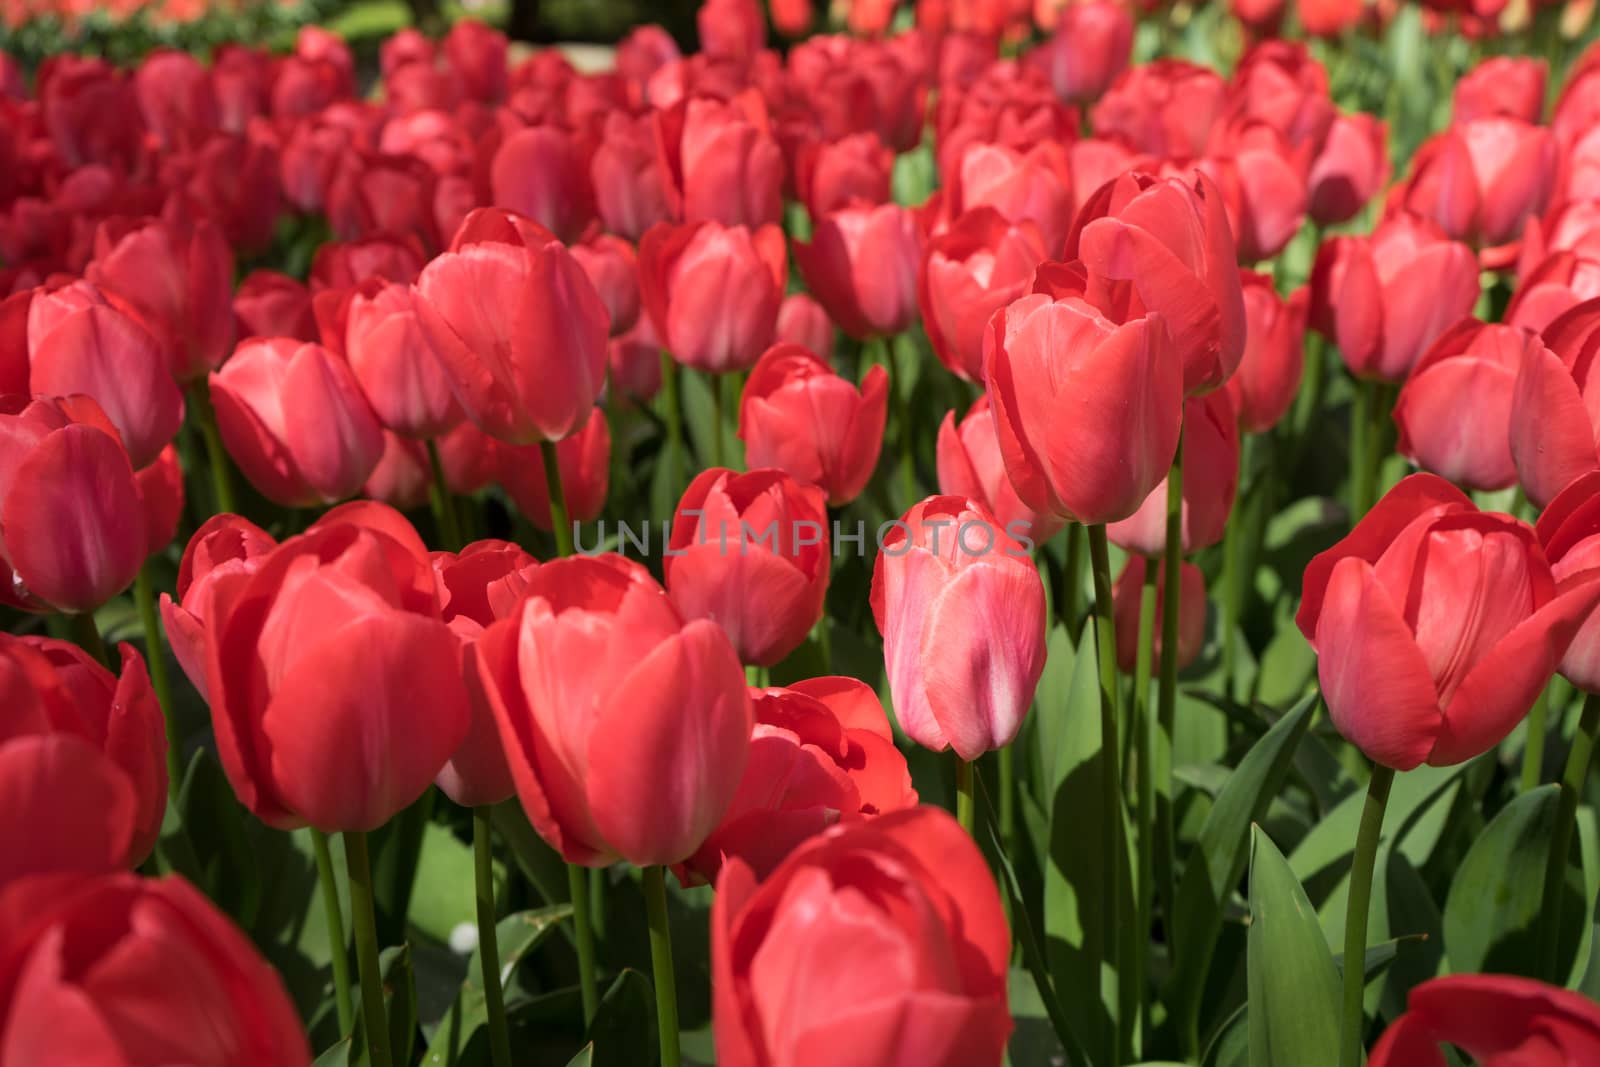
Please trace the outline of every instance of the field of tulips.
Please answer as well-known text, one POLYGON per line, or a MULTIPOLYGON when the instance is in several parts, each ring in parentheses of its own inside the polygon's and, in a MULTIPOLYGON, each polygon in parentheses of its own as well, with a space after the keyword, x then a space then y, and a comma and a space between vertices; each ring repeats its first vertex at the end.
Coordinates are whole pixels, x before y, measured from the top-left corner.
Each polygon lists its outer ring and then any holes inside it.
POLYGON ((1203 6, 1096 0, 705 0, 693 45, 647 24, 605 54, 527 47, 473 18, 360 43, 308 25, 282 54, 252 43, 121 56, 0 57, 0 1067, 998 1067, 1600 1067, 1600 445, 1600 52, 1592 0, 1214 0, 1203 6))

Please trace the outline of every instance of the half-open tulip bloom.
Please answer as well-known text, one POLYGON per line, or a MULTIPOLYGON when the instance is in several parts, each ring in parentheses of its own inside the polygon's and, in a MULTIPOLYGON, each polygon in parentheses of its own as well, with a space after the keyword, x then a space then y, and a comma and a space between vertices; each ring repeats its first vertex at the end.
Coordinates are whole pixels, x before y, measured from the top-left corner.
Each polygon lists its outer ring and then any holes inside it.
POLYGON ((9 1064, 199 1064, 308 1067, 311 1058, 305 1032, 281 977, 260 955, 249 939, 201 893, 178 876, 147 880, 127 873, 91 878, 56 875, 22 879, 0 890, 0 1061, 9 1064))
POLYGON ((54 639, 0 635, 0 674, 5 680, 7 722, 0 746, 0 887, 22 875, 58 872, 97 873, 135 866, 149 854, 159 834, 167 797, 166 742, 162 710, 153 693, 143 659, 129 644, 120 645, 121 670, 118 678, 76 645, 54 639))
MULTIPOLYGON (((1239 482, 1240 438, 1236 412, 1228 391, 1220 390, 1202 397, 1192 397, 1185 402, 1184 445, 1181 515, 1182 552, 1187 555, 1220 542, 1234 504, 1239 482)), ((1152 557, 1163 554, 1166 543, 1167 479, 1163 479, 1131 517, 1107 526, 1109 540, 1130 552, 1152 557)))
POLYGON ((844 208, 816 220, 810 244, 795 242, 794 256, 809 289, 839 327, 855 338, 897 335, 908 327, 917 312, 917 281, 922 252, 921 240, 912 213, 894 203, 876 206, 858 205, 844 208))
POLYGON ((741 474, 715 467, 701 473, 690 483, 674 515, 668 552, 663 562, 665 583, 674 604, 687 619, 710 618, 723 628, 744 663, 765 666, 776 664, 796 648, 821 617, 832 561, 825 494, 814 485, 799 483, 779 469, 767 468, 741 474))
POLYGON ((640 866, 677 864, 696 852, 720 822, 736 792, 749 754, 752 714, 741 664, 720 627, 705 619, 686 622, 642 566, 614 555, 564 558, 538 567, 528 579, 521 604, 478 637, 472 666, 493 710, 521 805, 538 833, 571 863, 602 867, 622 858, 640 866))
POLYGON ((918 801, 904 756, 894 745, 889 721, 873 689, 854 677, 823 677, 752 691, 755 720, 749 763, 734 799, 720 825, 684 866, 694 875, 714 883, 725 860, 733 856, 750 867, 757 878, 765 878, 790 852, 834 823, 847 823, 914 806, 918 801))
POLYGON ((681 364, 714 374, 749 369, 772 342, 787 277, 787 252, 782 230, 771 224, 754 229, 703 222, 651 228, 640 243, 639 270, 642 302, 665 348, 681 364))
POLYGON ((992 313, 1026 293, 1031 287, 1034 269, 1046 259, 1046 249, 1037 229, 1031 222, 1010 223, 991 207, 980 207, 961 216, 950 229, 930 242, 919 273, 918 299, 923 321, 936 356, 949 371, 968 381, 983 382, 983 337, 992 313))
POLYGON ((1064 524, 1062 518, 1052 513, 1035 511, 1019 498, 1006 471, 988 395, 979 398, 958 423, 954 411, 947 413, 939 431, 936 448, 937 478, 941 494, 978 500, 990 510, 1003 527, 1040 544, 1047 542, 1064 524))
POLYGON ((1600 298, 1576 306, 1550 324, 1541 334, 1545 346, 1531 352, 1522 365, 1515 384, 1510 413, 1511 455, 1521 484, 1532 503, 1542 507, 1579 476, 1600 467, 1600 452, 1597 447, 1595 400, 1600 391, 1600 375, 1595 374, 1592 353, 1600 336, 1600 298))
POLYGON ((712 910, 712 986, 718 1063, 726 1067, 778 1067, 785 1064, 824 1063, 844 1067, 998 1067, 1012 1026, 1005 993, 1010 938, 996 885, 977 846, 952 817, 938 809, 924 806, 834 827, 804 843, 759 886, 753 869, 735 857, 724 864, 712 910))
POLYGON ((1297 624, 1318 653, 1320 685, 1336 728, 1375 762, 1402 772, 1425 762, 1442 767, 1469 760, 1498 744, 1524 716, 1555 671, 1576 633, 1600 599, 1600 582, 1586 582, 1560 590, 1532 529, 1511 517, 1478 511, 1462 492, 1436 475, 1416 474, 1397 484, 1339 544, 1315 557, 1306 569, 1297 624))
POLYGON ((871 598, 874 617, 885 642, 885 656, 896 719, 911 739, 935 752, 951 748, 969 762, 1014 740, 1030 705, 1045 662, 1045 601, 1042 581, 1024 542, 1003 527, 981 503, 957 497, 930 497, 916 505, 884 535, 874 569, 871 598))
POLYGON ((799 481, 822 487, 830 505, 843 506, 861 493, 876 467, 883 440, 889 387, 888 376, 881 366, 872 366, 863 379, 859 390, 810 351, 792 343, 780 343, 767 351, 752 370, 742 394, 738 435, 745 445, 747 462, 752 468, 771 467, 782 469, 799 481))
POLYGON ((1462 974, 1434 978, 1413 987, 1407 997, 1407 1011, 1394 1021, 1373 1048, 1368 1067, 1447 1067, 1444 1044, 1460 1049, 1480 1063, 1547 1065, 1600 1063, 1600 1006, 1583 994, 1514 975, 1462 974))
POLYGON ((231 603, 232 591, 226 588, 249 578, 277 543, 268 533, 239 515, 224 514, 211 517, 191 537, 180 560, 174 596, 163 592, 160 601, 163 628, 178 663, 203 698, 207 698, 207 654, 205 648, 207 620, 212 614, 211 602, 220 587, 223 605, 231 603))

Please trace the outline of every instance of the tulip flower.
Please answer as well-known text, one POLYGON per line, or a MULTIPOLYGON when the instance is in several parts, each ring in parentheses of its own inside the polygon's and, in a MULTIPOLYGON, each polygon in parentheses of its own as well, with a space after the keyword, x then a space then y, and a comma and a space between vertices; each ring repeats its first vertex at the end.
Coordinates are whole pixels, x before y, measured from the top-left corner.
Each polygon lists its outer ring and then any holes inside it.
POLYGON ((801 291, 786 296, 780 306, 775 333, 775 341, 793 343, 816 354, 825 361, 831 360, 834 344, 834 326, 826 312, 813 298, 801 291))
POLYGON ((562 439, 583 426, 604 382, 608 325, 606 309, 581 267, 559 242, 532 234, 532 243, 507 244, 504 238, 465 243, 431 261, 415 285, 416 313, 463 409, 488 435, 515 445, 562 439))
POLYGON ((1007 1008, 1006 983, 1010 938, 996 885, 976 844, 949 815, 924 806, 833 827, 800 846, 759 885, 752 869, 736 857, 723 864, 711 913, 713 1011, 718 1063, 727 1067, 767 1067, 802 1062, 873 1064, 883 1067, 987 1067, 1001 1061, 1012 1024, 1007 1008), (884 970, 885 958, 902 962, 884 970))
POLYGON ((945 368, 967 381, 983 382, 983 339, 988 322, 994 312, 1030 290, 1034 269, 1047 258, 1046 245, 1032 222, 1010 223, 992 208, 980 207, 963 214, 946 232, 931 240, 919 271, 918 302, 933 350, 945 368))
POLYGON ((1308 35, 1326 38, 1336 37, 1360 23, 1367 9, 1364 0, 1297 0, 1296 6, 1302 27, 1308 35))
POLYGON ((168 445, 151 463, 135 472, 135 484, 139 494, 145 521, 147 557, 164 552, 175 538, 185 501, 183 473, 176 445, 168 445))
MULTIPOLYGON (((557 443, 555 449, 569 522, 587 522, 598 518, 604 508, 608 492, 612 442, 606 418, 598 410, 579 431, 557 443)), ((553 528, 546 471, 540 446, 497 446, 496 479, 506 490, 522 515, 537 528, 549 532, 553 528)))
MULTIPOLYGON (((1600 528, 1595 522, 1600 506, 1600 470, 1576 478, 1544 509, 1537 522, 1536 533, 1548 560, 1558 588, 1563 590, 1594 577, 1588 573, 1600 564, 1600 528)), ((1589 692, 1600 692, 1600 618, 1590 616, 1568 649, 1558 672, 1580 689, 1589 692)))
POLYGON ((271 536, 249 521, 231 513, 211 517, 192 535, 181 558, 176 583, 176 596, 162 593, 160 605, 163 627, 177 662, 203 698, 207 698, 205 638, 213 597, 219 595, 224 605, 231 604, 232 592, 259 567, 261 561, 277 544, 271 536))
POLYGON ((432 486, 432 472, 426 448, 420 441, 400 436, 388 430, 383 430, 383 453, 360 490, 363 497, 385 503, 399 510, 411 510, 429 505, 432 486))
POLYGON ((641 314, 632 328, 627 333, 611 339, 608 349, 608 391, 615 390, 614 394, 640 401, 649 401, 661 387, 662 373, 661 354, 663 347, 656 334, 649 315, 641 314))
POLYGON ((1120 319, 1148 312, 1159 313, 1182 362, 1182 390, 1187 394, 1219 387, 1232 375, 1243 355, 1246 324, 1235 248, 1220 190, 1207 176, 1197 174, 1193 183, 1130 173, 1102 187, 1081 209, 1068 239, 1065 260, 1081 259, 1089 272, 1088 300, 1108 314, 1116 307, 1120 319))
POLYGON ((14 396, 0 399, 0 601, 32 611, 90 612, 131 584, 146 558, 145 516, 133 469, 117 432, 91 398, 81 396, 31 401, 14 396))
POLYGON ((1516 243, 1528 218, 1542 213, 1547 204, 1556 174, 1558 147, 1551 131, 1514 117, 1498 116, 1461 123, 1423 144, 1413 159, 1411 176, 1394 192, 1394 202, 1437 223, 1450 238, 1481 244, 1484 267, 1494 269, 1516 261, 1516 243))
POLYGON ((782 231, 769 224, 753 231, 741 226, 726 227, 712 221, 675 226, 659 225, 646 234, 640 245, 639 274, 642 303, 665 347, 680 364, 715 374, 750 368, 772 342, 787 277, 787 258, 782 231))
POLYGON ((1536 125, 1543 114, 1546 97, 1547 65, 1543 59, 1506 55, 1487 58, 1460 78, 1453 91, 1452 121, 1456 124, 1470 123, 1478 119, 1508 116, 1536 125))
POLYGON ((1036 293, 1019 299, 993 316, 985 343, 987 380, 1005 469, 1019 498, 1032 509, 1091 525, 1129 518, 1167 474, 1177 449, 1183 410, 1181 367, 1162 318, 1154 315, 1115 325, 1082 299, 1036 293), (1072 419, 1061 418, 1060 411, 1071 409, 1072 419))
POLYGON ((207 689, 221 762, 242 804, 269 825, 285 829, 308 825, 326 831, 373 831, 418 798, 466 737, 471 717, 456 641, 440 615, 438 586, 425 548, 404 516, 381 504, 360 502, 332 510, 307 531, 271 549, 242 579, 213 581, 204 621, 207 689))
POLYGON ((796 682, 787 687, 752 690, 755 719, 749 763, 725 818, 685 866, 691 875, 714 883, 723 865, 732 857, 749 866, 757 878, 765 878, 796 848, 834 823, 849 823, 916 806, 918 800, 904 756, 895 748, 889 721, 872 689, 853 677, 823 677, 796 682))
POLYGON ((157 49, 143 59, 133 77, 134 88, 146 126, 165 151, 179 151, 195 147, 220 127, 220 115, 211 76, 205 65, 189 53, 170 49, 157 49))
POLYGON ((383 454, 382 428, 348 364, 321 346, 280 338, 245 341, 221 370, 211 374, 211 392, 223 445, 252 485, 271 501, 292 507, 335 502, 358 491, 383 454))
POLYGON ((1600 1060, 1600 1009, 1588 996, 1514 975, 1458 974, 1430 979, 1410 988, 1406 1011, 1389 1026, 1372 1050, 1368 1067, 1447 1067, 1443 1044, 1458 1048, 1481 1063, 1576 1064, 1600 1060))
POLYGON ((720 628, 708 620, 684 621, 664 592, 641 566, 614 555, 564 558, 540 566, 527 580, 522 603, 477 639, 471 666, 494 712, 519 799, 534 828, 571 863, 603 867, 621 858, 642 867, 679 863, 697 851, 724 816, 737 788, 749 754, 752 714, 739 660, 720 628))
POLYGON ((1062 10, 1052 37, 1028 56, 1047 76, 1057 96, 1069 103, 1087 103, 1099 98, 1128 65, 1132 50, 1134 23, 1126 8, 1109 0, 1091 0, 1091 2, 1071 5, 1062 10))
POLYGON ((794 243, 795 259, 810 291, 840 328, 855 338, 896 335, 905 330, 915 316, 917 279, 922 247, 912 215, 896 204, 847 207, 815 221, 811 243, 794 243))
POLYGON ((1523 717, 1552 676, 1576 633, 1600 598, 1600 581, 1560 590, 1532 529, 1511 517, 1478 511, 1464 494, 1436 475, 1417 474, 1404 479, 1361 519, 1345 539, 1313 559, 1306 570, 1297 625, 1318 653, 1321 688, 1334 723, 1340 733, 1381 766, 1404 772, 1420 764, 1447 766, 1469 760, 1498 744, 1523 717))
POLYGON ((1593 375, 1591 354, 1600 335, 1600 298, 1577 305, 1553 321, 1541 334, 1544 347, 1530 351, 1518 371, 1511 400, 1510 423, 1510 449, 1517 476, 1527 496, 1536 506, 1543 507, 1576 478, 1600 466, 1591 396, 1600 379, 1593 375))
POLYGON ((466 18, 454 22, 442 42, 442 52, 450 70, 461 82, 463 90, 468 98, 487 104, 499 103, 505 96, 507 89, 507 62, 509 43, 505 35, 476 19, 466 18))
POLYGON ((747 463, 753 468, 774 467, 785 471, 798 481, 819 486, 827 493, 830 506, 841 506, 858 497, 878 463, 886 417, 889 382, 887 373, 876 364, 865 374, 859 391, 811 352, 795 344, 781 343, 768 350, 752 370, 742 393, 738 437, 745 443, 747 463))
POLYGON ((241 338, 282 336, 307 341, 318 340, 318 335, 309 291, 303 283, 287 275, 268 270, 255 270, 245 277, 233 297, 236 333, 241 338))
POLYGON ((1265 121, 1241 119, 1220 129, 1214 136, 1213 156, 1199 164, 1224 193, 1230 228, 1235 238, 1240 263, 1256 263, 1277 255, 1299 231, 1305 218, 1309 194, 1301 151, 1279 130, 1265 121))
POLYGON ((1046 141, 1022 152, 1002 144, 970 143, 959 158, 958 171, 947 179, 952 198, 951 210, 963 214, 979 207, 991 207, 1010 223, 1032 222, 1047 253, 1054 255, 1060 252, 1072 222, 1074 195, 1069 154, 1058 144, 1046 141))
POLYGON ((1362 112, 1336 116, 1321 149, 1309 169, 1307 213, 1318 225, 1325 226, 1347 221, 1361 211, 1377 192, 1388 184, 1391 168, 1388 152, 1387 126, 1382 120, 1362 112))
POLYGON ((1541 331, 1567 311, 1581 303, 1600 297, 1600 257, 1572 251, 1554 251, 1534 265, 1522 275, 1505 314, 1506 324, 1541 331))
POLYGON ((885 642, 885 655, 897 722, 914 741, 937 752, 951 747, 966 762, 1011 743, 1020 729, 1045 663, 1045 616, 1043 584, 1027 550, 1032 542, 1026 531, 1005 530, 981 503, 957 497, 931 497, 914 506, 885 536, 874 569, 871 599, 874 617, 885 642))
POLYGON ((150 880, 127 873, 91 878, 49 876, 21 879, 0 890, 0 1060, 10 1064, 247 1063, 261 1067, 307 1067, 312 1060, 304 1029, 280 975, 262 958, 248 937, 196 889, 176 875, 150 880))
POLYGON ((120 678, 75 645, 56 639, 0 635, 0 673, 7 677, 7 730, 0 754, 0 888, 24 875, 61 872, 98 873, 136 866, 152 851, 158 837, 167 798, 166 740, 162 715, 141 656, 129 644, 120 645, 120 678))
POLYGON ((657 149, 655 138, 656 119, 652 114, 636 118, 614 111, 606 116, 600 141, 592 155, 590 173, 594 198, 599 215, 608 230, 628 240, 637 240, 654 224, 672 219, 677 214, 671 177, 657 149))
POLYGON ((545 226, 566 242, 577 240, 593 215, 588 164, 573 134, 552 125, 538 125, 516 130, 502 141, 490 164, 491 204, 514 211, 545 226))
POLYGON ((1227 87, 1212 69, 1180 59, 1165 58, 1127 69, 1109 87, 1090 112, 1095 136, 1122 140, 1136 151, 1158 158, 1195 159, 1204 155, 1207 141, 1226 104, 1227 87))
POLYGON ((712 221, 728 226, 743 225, 752 228, 781 222, 783 158, 778 144, 743 108, 744 100, 728 103, 708 98, 695 98, 680 103, 657 114, 658 136, 667 166, 674 212, 687 222, 712 221))
POLYGON ((795 649, 821 617, 832 562, 825 495, 816 486, 799 484, 779 469, 759 469, 743 475, 715 467, 695 477, 676 508, 664 568, 665 585, 674 604, 686 619, 708 618, 721 626, 744 663, 772 667, 795 649))
POLYGON ((416 280, 426 262, 425 253, 414 239, 388 235, 350 241, 331 241, 320 246, 313 259, 308 286, 314 295, 326 289, 349 290, 372 278, 408 284, 416 280))
POLYGON ((629 331, 640 316, 641 306, 638 258, 633 246, 619 237, 599 233, 583 243, 571 247, 570 252, 583 268, 607 310, 610 336, 614 338, 629 331))
MULTIPOLYGON (((1237 414, 1227 390, 1219 390, 1204 397, 1187 399, 1184 408, 1184 465, 1181 507, 1182 554, 1187 555, 1221 542, 1239 484, 1240 444, 1237 414)), ((1165 478, 1150 492, 1133 516, 1107 525, 1108 539, 1128 551, 1154 558, 1165 553, 1168 488, 1165 478)))
POLYGON ((1315 328, 1335 344, 1347 367, 1356 377, 1391 382, 1403 381, 1418 358, 1441 333, 1471 312, 1480 292, 1477 257, 1465 245, 1448 239, 1436 225, 1417 216, 1397 215, 1383 221, 1370 237, 1338 237, 1325 241, 1318 253, 1310 282, 1311 296, 1310 321, 1315 328))
POLYGON ((412 291, 405 285, 373 280, 357 288, 351 295, 347 312, 344 345, 349 367, 383 426, 405 437, 429 439, 440 436, 462 421, 464 416, 451 391, 450 380, 429 343, 416 314, 412 291))
POLYGON ((882 204, 890 201, 894 154, 873 131, 863 131, 831 141, 809 141, 801 145, 795 156, 795 181, 798 197, 814 219, 855 203, 882 204))
MULTIPOLYGON (((1131 554, 1113 586, 1113 616, 1116 633, 1116 649, 1118 668, 1130 675, 1136 669, 1142 606, 1142 589, 1150 566, 1155 568, 1156 596, 1152 634, 1152 662, 1160 662, 1163 639, 1161 620, 1163 616, 1166 592, 1166 576, 1160 560, 1148 560, 1139 554, 1131 554)), ((1206 618, 1206 587, 1203 574, 1198 567, 1184 560, 1180 570, 1177 669, 1181 671, 1194 662, 1204 647, 1206 618)))
POLYGON ((958 424, 953 410, 946 414, 937 438, 937 477, 941 495, 971 498, 983 504, 1005 529, 1014 529, 1039 544, 1047 542, 1063 525, 1061 518, 1053 514, 1036 512, 1019 498, 1006 472, 988 396, 979 397, 958 424))
POLYGON ((1242 430, 1261 434, 1271 429, 1288 412, 1298 392, 1304 371, 1304 339, 1310 292, 1302 286, 1286 299, 1280 298, 1270 276, 1253 272, 1241 272, 1248 329, 1244 357, 1226 387, 1238 414, 1242 430))
POLYGON ((1511 414, 1518 377, 1526 360, 1555 360, 1536 335, 1520 328, 1465 319, 1441 336, 1419 360, 1400 392, 1393 414, 1399 433, 1397 451, 1422 467, 1470 490, 1499 490, 1515 484, 1517 475, 1511 452, 1511 414))

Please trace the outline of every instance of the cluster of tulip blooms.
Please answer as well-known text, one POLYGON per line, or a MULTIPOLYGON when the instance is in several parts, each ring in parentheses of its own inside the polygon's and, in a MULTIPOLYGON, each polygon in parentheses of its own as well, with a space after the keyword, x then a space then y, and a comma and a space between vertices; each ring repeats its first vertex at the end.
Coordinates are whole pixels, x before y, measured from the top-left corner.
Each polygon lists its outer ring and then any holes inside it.
MULTIPOLYGON (((1311 47, 1265 35, 1224 74, 1172 55, 1133 65, 1137 13, 1112 0, 1042 5, 1054 30, 1033 42, 1006 22, 1016 4, 919 4, 920 25, 885 37, 893 4, 855 3, 846 33, 770 48, 756 0, 707 0, 690 56, 656 26, 631 32, 609 71, 580 74, 554 49, 520 55, 483 23, 385 40, 372 93, 342 40, 311 27, 283 57, 246 47, 151 54, 132 70, 62 55, 27 73, 0 54, 0 604, 0 1065, 353 1065, 478 1063, 986 1065, 1155 1063, 1442 1067, 1449 1044, 1488 1064, 1600 1064, 1600 852, 1588 775, 1600 694, 1600 49, 1557 71, 1512 53, 1482 60, 1453 86, 1445 125, 1394 162, 1385 119, 1337 105, 1311 47), (450 992, 426 996, 413 887, 423 880, 472 886, 462 958, 436 937, 450 992), (604 528, 669 524, 655 555, 604 528), (270 854, 316 873, 274 882, 270 854)), ((773 3, 780 27, 805 31, 809 5, 773 3)))

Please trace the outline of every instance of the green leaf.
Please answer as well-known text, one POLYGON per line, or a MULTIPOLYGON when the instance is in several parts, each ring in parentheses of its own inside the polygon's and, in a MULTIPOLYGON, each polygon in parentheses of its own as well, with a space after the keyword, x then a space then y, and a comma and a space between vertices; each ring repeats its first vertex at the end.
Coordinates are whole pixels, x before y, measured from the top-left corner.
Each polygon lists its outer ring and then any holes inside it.
POLYGON ((1521 794, 1504 807, 1473 843, 1457 869, 1448 894, 1443 916, 1446 957, 1452 972, 1493 972, 1537 976, 1539 969, 1538 923, 1542 897, 1542 873, 1547 859, 1557 811, 1560 787, 1551 783, 1521 794))
POLYGON ((723 382, 722 377, 680 366, 679 375, 685 427, 696 455, 702 458, 701 467, 719 466, 737 470, 743 468, 743 444, 737 437, 740 384, 736 375, 723 382), (716 409, 718 390, 721 390, 721 463, 713 463, 716 448, 714 431, 718 413, 716 409))
POLYGON ((654 994, 651 982, 637 970, 625 968, 618 975, 601 999, 589 1031, 594 1067, 628 1067, 657 1062, 658 1044, 654 994))
MULTIPOLYGON (((475 879, 472 846, 462 841, 445 826, 436 822, 429 822, 424 833, 409 916, 412 927, 436 941, 447 944, 458 925, 476 923, 475 879)), ((496 863, 495 882, 503 881, 504 872, 496 863)))
POLYGON ((1317 918, 1299 882, 1272 840, 1258 827, 1252 827, 1249 888, 1251 921, 1248 933, 1249 1062, 1254 1067, 1332 1067, 1338 1063, 1341 984, 1339 974, 1317 918))
MULTIPOLYGON (((481 981, 482 970, 478 954, 474 954, 456 1002, 435 1030, 422 1063, 431 1067, 441 1067, 458 1062, 457 1058, 476 1032, 488 1022, 486 1000, 481 981)), ((532 911, 519 912, 500 920, 496 928, 503 986, 520 963, 555 929, 571 915, 571 904, 560 904, 532 911)))
POLYGON ((1222 924, 1224 907, 1240 880, 1247 860, 1250 825, 1261 819, 1285 779, 1296 748, 1310 724, 1317 705, 1317 697, 1309 695, 1275 723, 1246 754, 1218 794, 1189 857, 1177 893, 1175 929, 1175 968, 1172 984, 1175 1014, 1188 1027, 1197 1028, 1212 958, 1222 924))
POLYGON ((566 1067, 592 1067, 595 1061, 595 1045, 591 1043, 582 1048, 568 1063, 566 1067))
MULTIPOLYGON (((401 945, 384 950, 380 956, 380 973, 383 979, 385 1008, 388 1024, 392 1063, 409 1064, 412 1060, 417 1027, 415 993, 409 946, 401 945)), ((314 1067, 357 1067, 365 1062, 367 1056, 365 1018, 361 1010, 359 990, 355 990, 356 1020, 353 1034, 336 1042, 316 1059, 314 1067)))
MULTIPOLYGON (((1433 842, 1418 838, 1427 849, 1416 847, 1406 839, 1421 814, 1426 811, 1457 782, 1471 762, 1444 768, 1422 765, 1395 778, 1386 812, 1382 841, 1401 842, 1413 864, 1420 867, 1425 861, 1433 842)), ((1349 857, 1353 851, 1365 792, 1358 791, 1349 795, 1313 827, 1290 853, 1289 863, 1297 878, 1305 883, 1329 869, 1348 868, 1349 857)), ((1442 818, 1449 808, 1448 799, 1440 808, 1442 818)))
POLYGON ((687 449, 683 444, 668 439, 657 456, 650 484, 650 520, 657 523, 670 520, 675 513, 677 505, 692 476, 687 449))
POLYGON ((569 886, 565 863, 557 852, 542 839, 532 827, 516 800, 512 799, 494 806, 491 817, 497 839, 504 842, 521 872, 545 900, 568 900, 569 886))

